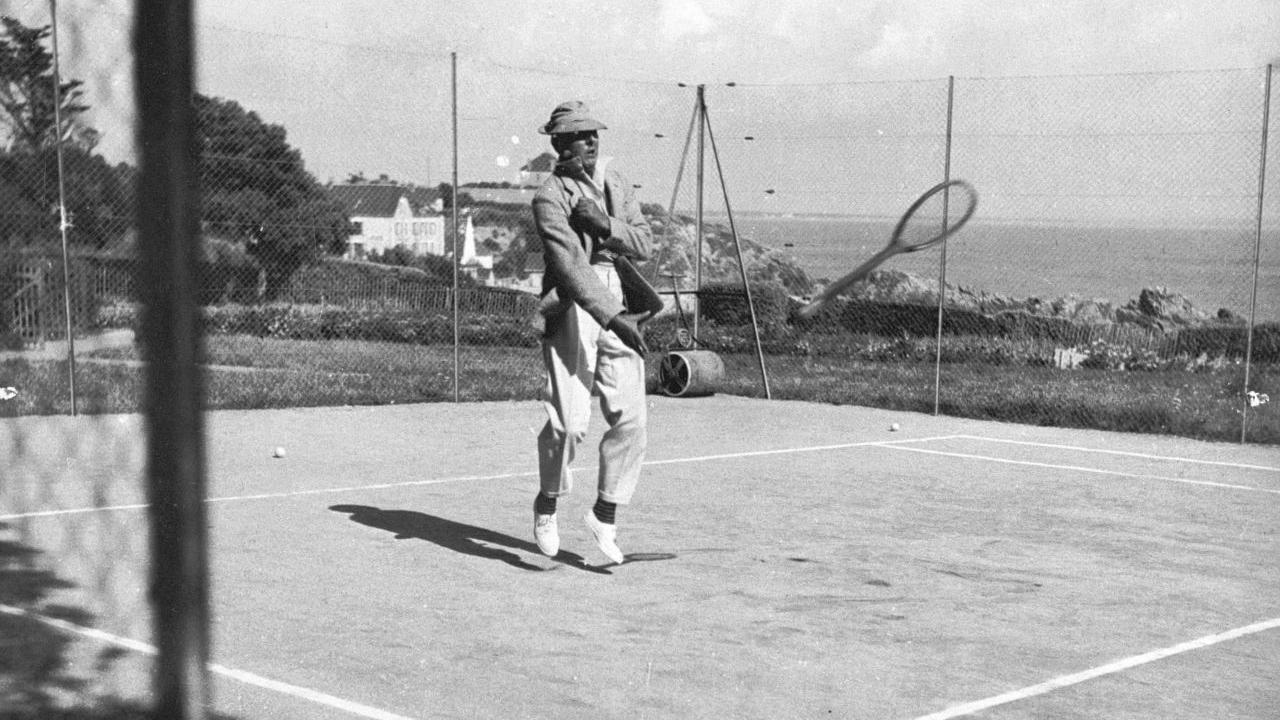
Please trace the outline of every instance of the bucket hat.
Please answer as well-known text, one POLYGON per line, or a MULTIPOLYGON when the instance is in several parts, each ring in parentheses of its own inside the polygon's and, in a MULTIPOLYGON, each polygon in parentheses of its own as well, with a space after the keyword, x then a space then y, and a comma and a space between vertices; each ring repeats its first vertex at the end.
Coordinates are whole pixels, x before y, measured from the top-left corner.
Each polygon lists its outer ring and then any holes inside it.
POLYGON ((607 129, 607 126, 592 117, 585 104, 577 100, 560 103, 552 112, 549 121, 538 130, 541 134, 550 135, 607 129))

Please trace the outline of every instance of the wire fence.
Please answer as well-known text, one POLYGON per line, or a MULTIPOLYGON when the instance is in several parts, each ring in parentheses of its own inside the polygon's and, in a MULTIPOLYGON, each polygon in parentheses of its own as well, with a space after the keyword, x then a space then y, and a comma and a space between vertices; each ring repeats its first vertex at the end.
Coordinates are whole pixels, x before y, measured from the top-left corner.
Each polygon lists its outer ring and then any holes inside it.
MULTIPOLYGON (((535 130, 559 101, 579 97, 604 120, 603 150, 635 186, 654 234, 655 257, 642 268, 668 299, 669 310, 649 323, 651 392, 690 396, 713 392, 855 404, 1030 423, 1280 444, 1280 367, 1280 210, 1266 144, 1276 92, 1269 68, 1132 75, 943 79, 810 85, 697 84, 612 78, 413 50, 397 52, 281 35, 199 27, 202 74, 195 99, 202 202, 198 277, 206 408, 533 399, 542 385, 536 305, 545 269, 528 204, 551 168, 550 146, 535 130), (793 313, 825 285, 882 247, 899 215, 920 192, 950 176, 969 180, 981 195, 975 219, 941 249, 894 259, 809 322, 793 313), (312 77, 289 76, 280 58, 306 58, 312 77)), ((122 637, 146 637, 144 516, 86 509, 142 506, 143 310, 139 252, 132 97, 118 89, 131 71, 131 19, 105 3, 86 3, 69 16, 60 121, 48 122, 53 80, 51 18, 27 7, 5 23, 2 49, 45 48, 0 79, 27 101, 5 117, 6 144, 0 154, 0 490, 0 628, 51 661, 0 673, 17 694, 0 696, 0 708, 30 708, 30 718, 56 706, 131 700, 150 661, 101 649, 84 657, 58 629, 29 617, 60 618, 122 637), (90 47, 116 49, 96 64, 81 62, 90 47)))

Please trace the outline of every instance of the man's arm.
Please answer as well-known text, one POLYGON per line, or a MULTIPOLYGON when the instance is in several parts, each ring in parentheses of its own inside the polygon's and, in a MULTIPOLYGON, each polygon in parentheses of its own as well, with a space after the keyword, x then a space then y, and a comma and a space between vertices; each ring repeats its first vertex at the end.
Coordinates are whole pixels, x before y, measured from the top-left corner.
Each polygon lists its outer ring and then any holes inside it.
POLYGON ((634 260, 646 261, 652 253, 652 236, 649 224, 642 212, 633 188, 622 175, 610 172, 607 181, 613 200, 613 215, 609 219, 609 227, 608 236, 599 243, 601 248, 616 252, 634 260))
POLYGON ((575 301, 603 327, 625 310, 623 303, 613 296, 590 265, 590 258, 577 233, 569 224, 570 211, 564 203, 544 193, 539 193, 532 202, 535 226, 542 243, 547 271, 554 280, 561 299, 575 301))

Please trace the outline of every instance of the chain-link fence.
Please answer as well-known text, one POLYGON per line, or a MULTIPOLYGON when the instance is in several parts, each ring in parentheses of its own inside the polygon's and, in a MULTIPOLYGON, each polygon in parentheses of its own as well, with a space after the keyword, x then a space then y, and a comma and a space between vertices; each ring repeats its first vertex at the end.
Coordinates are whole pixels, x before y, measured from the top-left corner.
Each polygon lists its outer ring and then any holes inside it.
MULTIPOLYGON (((731 213, 740 244, 764 244, 751 272, 764 298, 762 372, 753 374, 750 360, 730 364, 733 387, 775 395, 1033 423, 1275 442, 1277 427, 1269 409, 1258 410, 1275 391, 1276 333, 1280 329, 1275 200, 1262 193, 1269 70, 1265 69, 1144 75, 949 79, 934 81, 783 87, 740 84, 708 89, 707 117, 720 155, 706 183, 715 217, 703 235, 728 240, 731 213), (939 181, 959 177, 976 185, 981 199, 976 217, 941 249, 895 258, 810 322, 796 323, 792 311, 806 296, 880 250, 911 199, 939 181), (769 291, 780 286, 789 297, 768 303, 769 291), (748 389, 737 379, 756 375, 758 388, 748 389)), ((699 334, 707 346, 731 356, 752 351, 744 313, 730 313, 734 321, 711 320, 699 334)), ((705 258, 703 282, 733 286, 732 265, 705 258)))
MULTIPOLYGON (((1278 437, 1271 414, 1248 404, 1272 393, 1278 307, 1274 199, 1261 206, 1266 70, 795 85, 731 84, 702 88, 681 84, 513 66, 418 50, 399 52, 208 26, 199 33, 205 68, 198 97, 204 237, 201 298, 206 309, 210 407, 530 398, 539 389, 537 297, 544 269, 528 203, 555 159, 537 128, 556 101, 582 97, 607 121, 603 149, 632 181, 652 223, 657 250, 646 271, 688 313, 668 313, 648 326, 657 347, 693 345, 724 356, 722 390, 895 407, 1010 420, 1272 442, 1278 437), (948 176, 968 179, 982 196, 978 215, 945 249, 896 258, 813 323, 798 325, 789 316, 797 304, 883 245, 896 218, 917 194, 948 176), (316 72, 344 82, 298 84, 267 57, 324 57, 316 72), (336 144, 341 171, 321 176, 307 160, 336 144), (745 310, 740 253, 752 284, 756 328, 745 310), (399 99, 393 104, 368 102, 371 83, 399 99), (232 98, 223 90, 235 77, 246 90, 232 98)), ((4 406, 7 414, 135 409, 115 384, 138 350, 127 341, 137 322, 130 166, 97 153, 98 132, 85 129, 63 148, 61 193, 54 147, 12 148, 3 158, 10 202, 5 222, 3 342, 11 355, 73 357, 67 345, 83 344, 66 382, 33 384, 31 363, 10 382, 25 386, 4 406), (65 231, 69 245, 66 277, 59 240, 65 231)), ((99 12, 95 20, 123 38, 128 18, 99 12)))
MULTIPOLYGON (((1280 246, 1275 182, 1265 183, 1267 113, 1277 97, 1268 70, 787 85, 716 85, 599 76, 558 65, 528 68, 412 47, 396 53, 362 44, 198 27, 201 74, 196 98, 202 189, 200 287, 207 408, 537 398, 541 384, 537 300, 545 269, 528 206, 553 164, 549 143, 535 131, 560 100, 582 98, 607 124, 602 149, 634 185, 652 227, 656 256, 642 268, 666 296, 670 310, 648 323, 652 392, 708 391, 866 405, 1021 422, 1280 444, 1280 368, 1280 246), (967 179, 981 195, 976 217, 941 249, 895 258, 809 322, 793 313, 823 286, 878 250, 912 198, 949 176, 967 179), (281 57, 307 57, 321 84, 286 75, 281 57)), ((52 16, 32 4, 8 9, 3 38, 9 88, 26 102, 5 110, 6 143, 0 156, 0 574, 0 629, 49 662, 0 668, 0 704, 37 708, 136 696, 148 657, 74 647, 55 620, 128 638, 145 637, 143 521, 140 443, 143 375, 140 318, 131 96, 119 88, 131 71, 131 18, 106 3, 86 3, 66 22, 62 104, 52 122, 52 16), (89 45, 119 49, 95 65, 76 64, 89 45)))

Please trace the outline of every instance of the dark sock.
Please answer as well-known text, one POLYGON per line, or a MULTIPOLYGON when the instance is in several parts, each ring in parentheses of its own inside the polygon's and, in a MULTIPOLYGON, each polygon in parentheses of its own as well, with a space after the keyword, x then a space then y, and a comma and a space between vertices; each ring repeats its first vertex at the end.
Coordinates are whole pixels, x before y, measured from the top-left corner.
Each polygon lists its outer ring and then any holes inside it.
POLYGON ((615 524, 615 519, 617 503, 609 502, 598 498, 593 508, 594 513, 599 522, 610 524, 615 524))
POLYGON ((540 492, 536 495, 535 504, 535 513, 543 515, 550 515, 556 513, 557 503, 557 498, 548 496, 540 492))

